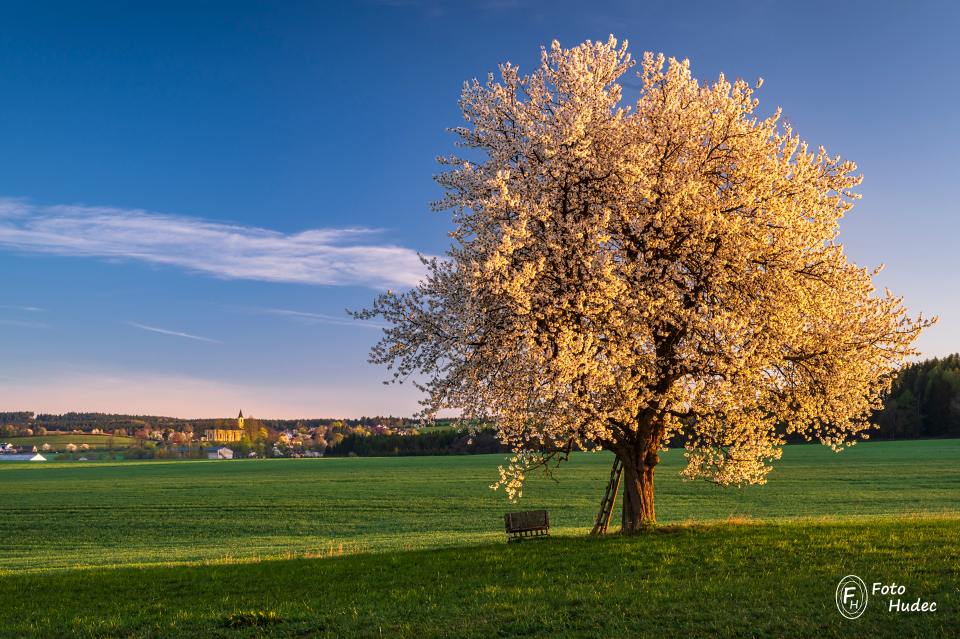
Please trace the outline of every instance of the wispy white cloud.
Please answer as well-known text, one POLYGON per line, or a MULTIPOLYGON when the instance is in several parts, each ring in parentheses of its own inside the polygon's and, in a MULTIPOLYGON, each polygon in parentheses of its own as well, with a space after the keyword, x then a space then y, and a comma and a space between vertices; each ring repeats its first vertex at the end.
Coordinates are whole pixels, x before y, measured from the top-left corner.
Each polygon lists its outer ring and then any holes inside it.
POLYGON ((367 228, 310 229, 290 234, 268 229, 158 213, 143 210, 71 205, 41 206, 22 200, 0 198, 0 247, 26 252, 127 259, 174 266, 223 278, 323 285, 356 285, 377 288, 413 286, 420 280, 425 270, 416 252, 407 248, 372 241, 379 231, 367 228))
POLYGON ((285 317, 307 324, 324 324, 362 328, 382 329, 386 326, 374 322, 355 320, 348 317, 339 317, 325 314, 284 309, 268 308, 258 309, 258 312, 285 317))
POLYGON ((218 340, 214 339, 182 332, 156 327, 141 324, 134 322, 128 322, 129 325, 140 329, 166 335, 213 343, 223 343, 218 340))
POLYGON ((12 310, 30 312, 46 312, 46 309, 41 308, 32 306, 8 305, 0 305, 0 309, 12 310))

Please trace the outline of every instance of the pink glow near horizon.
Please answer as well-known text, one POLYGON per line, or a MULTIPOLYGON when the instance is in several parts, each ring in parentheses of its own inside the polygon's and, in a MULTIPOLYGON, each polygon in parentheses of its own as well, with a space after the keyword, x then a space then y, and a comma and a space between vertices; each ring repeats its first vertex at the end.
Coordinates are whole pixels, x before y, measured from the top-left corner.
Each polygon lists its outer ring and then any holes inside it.
POLYGON ((3 381, 0 385, 0 411, 32 411, 36 413, 95 412, 123 414, 158 415, 189 419, 232 417, 242 408, 245 415, 279 419, 314 418, 354 418, 362 416, 385 415, 410 416, 417 411, 416 390, 409 386, 394 387, 375 384, 367 391, 354 388, 274 386, 268 387, 225 383, 189 377, 122 376, 96 375, 67 377, 40 382, 25 380, 3 381), (399 405, 407 409, 401 413, 396 410, 399 405))

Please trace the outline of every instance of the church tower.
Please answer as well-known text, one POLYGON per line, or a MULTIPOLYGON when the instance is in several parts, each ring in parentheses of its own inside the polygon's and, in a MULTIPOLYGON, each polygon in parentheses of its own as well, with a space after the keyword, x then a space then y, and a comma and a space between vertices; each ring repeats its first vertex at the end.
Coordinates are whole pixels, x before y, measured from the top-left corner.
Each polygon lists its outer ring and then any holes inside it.
POLYGON ((237 423, 236 427, 216 427, 205 430, 204 439, 209 442, 228 443, 241 441, 245 435, 244 426, 244 417, 241 410, 237 418, 237 423))

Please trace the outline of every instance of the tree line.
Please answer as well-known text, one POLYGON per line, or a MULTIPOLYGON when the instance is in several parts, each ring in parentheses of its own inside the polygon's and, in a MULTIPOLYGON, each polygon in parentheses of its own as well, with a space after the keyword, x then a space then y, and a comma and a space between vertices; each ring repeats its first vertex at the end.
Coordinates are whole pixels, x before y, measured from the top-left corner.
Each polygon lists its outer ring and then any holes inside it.
POLYGON ((960 354, 954 354, 941 358, 934 358, 911 364, 900 370, 885 400, 883 409, 874 415, 873 421, 880 428, 873 437, 887 440, 917 438, 960 437, 960 354))
POLYGON ((325 449, 325 456, 412 456, 478 454, 508 452, 508 448, 499 442, 492 427, 471 435, 452 429, 423 432, 417 435, 396 436, 351 434, 325 449))
MULTIPOLYGON (((187 430, 200 431, 209 428, 235 428, 236 418, 187 419, 162 416, 72 412, 61 414, 36 413, 29 411, 0 411, 0 425, 28 426, 35 429, 41 427, 54 431, 70 431, 77 430, 88 432, 97 429, 103 432, 110 432, 122 428, 130 434, 145 427, 153 430, 168 428, 183 432, 187 430)), ((325 428, 335 429, 382 426, 393 429, 404 428, 414 428, 422 426, 421 421, 413 418, 389 416, 364 416, 357 418, 257 419, 260 424, 270 429, 279 431, 286 430, 325 428)), ((438 419, 434 424, 443 426, 452 424, 453 419, 438 419)))

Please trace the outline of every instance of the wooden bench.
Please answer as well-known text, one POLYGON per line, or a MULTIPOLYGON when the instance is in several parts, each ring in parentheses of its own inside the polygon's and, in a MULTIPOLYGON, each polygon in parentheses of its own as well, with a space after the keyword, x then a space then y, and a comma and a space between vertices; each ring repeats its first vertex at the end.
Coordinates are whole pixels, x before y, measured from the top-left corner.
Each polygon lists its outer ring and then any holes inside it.
POLYGON ((522 512, 508 513, 504 515, 505 530, 509 542, 522 540, 526 538, 540 538, 549 536, 549 518, 546 510, 535 510, 522 512))

